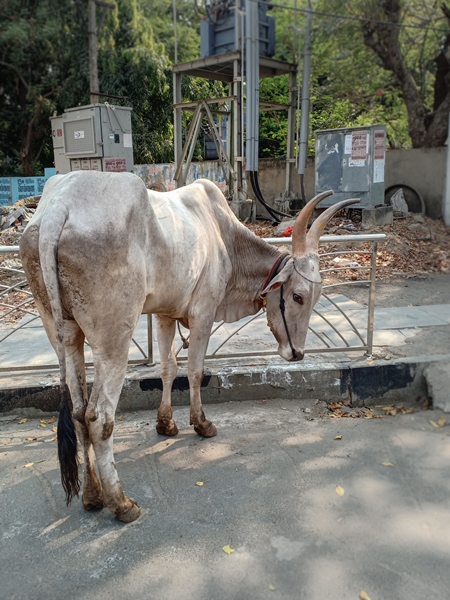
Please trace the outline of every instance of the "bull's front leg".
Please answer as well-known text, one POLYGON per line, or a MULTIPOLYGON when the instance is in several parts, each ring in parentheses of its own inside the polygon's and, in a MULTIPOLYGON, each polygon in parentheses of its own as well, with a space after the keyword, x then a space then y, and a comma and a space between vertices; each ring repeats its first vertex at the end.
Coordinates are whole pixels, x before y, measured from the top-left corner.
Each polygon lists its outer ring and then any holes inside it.
POLYGON ((173 419, 171 404, 171 393, 173 382, 177 373, 177 367, 175 355, 174 338, 175 334, 176 320, 169 318, 156 315, 158 347, 159 346, 161 365, 161 375, 163 386, 162 398, 160 406, 158 410, 156 430, 158 434, 172 436, 178 434, 178 429, 173 419))
POLYGON ((190 388, 190 424, 194 426, 196 433, 205 437, 212 437, 217 434, 217 430, 214 424, 210 421, 206 419, 202 406, 200 389, 203 378, 204 362, 210 334, 214 318, 207 319, 203 316, 201 320, 189 318, 190 334, 188 358, 188 376, 190 388))

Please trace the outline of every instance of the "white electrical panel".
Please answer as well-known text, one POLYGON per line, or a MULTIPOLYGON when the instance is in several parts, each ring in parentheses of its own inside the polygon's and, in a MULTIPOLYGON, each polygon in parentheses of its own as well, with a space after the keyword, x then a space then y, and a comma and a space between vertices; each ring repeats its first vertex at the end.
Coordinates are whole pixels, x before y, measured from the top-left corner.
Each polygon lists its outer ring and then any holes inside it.
POLYGON ((131 122, 131 108, 112 105, 108 103, 104 103, 66 109, 62 115, 51 118, 56 172, 63 173, 76 170, 132 171, 134 165, 133 158, 131 122))

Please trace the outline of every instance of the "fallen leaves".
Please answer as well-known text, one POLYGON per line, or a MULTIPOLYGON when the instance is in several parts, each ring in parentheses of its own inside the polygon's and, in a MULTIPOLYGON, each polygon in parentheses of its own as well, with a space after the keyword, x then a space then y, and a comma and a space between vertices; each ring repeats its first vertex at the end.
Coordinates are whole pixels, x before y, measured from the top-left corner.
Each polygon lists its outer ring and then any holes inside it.
POLYGON ((365 419, 382 418, 385 416, 394 416, 398 414, 410 414, 419 410, 413 407, 409 408, 406 408, 402 405, 392 405, 386 406, 382 405, 378 405, 374 408, 381 410, 381 413, 376 411, 372 408, 365 407, 361 408, 353 407, 348 400, 346 400, 339 402, 332 402, 328 403, 329 416, 333 418, 367 418, 365 419))
POLYGON ((442 416, 436 421, 430 420, 429 422, 433 427, 438 428, 442 427, 446 425, 446 418, 443 416, 442 416))
POLYGON ((394 463, 388 462, 381 462, 382 466, 389 467, 394 467, 395 465, 394 463))
POLYGON ((25 463, 24 468, 28 468, 34 465, 34 462, 30 462, 26 464, 25 463))
POLYGON ((205 482, 199 481, 194 485, 201 487, 205 484, 203 483, 205 482))
POLYGON ((23 424, 27 422, 29 420, 26 418, 21 419, 18 423, 19 424, 23 424))
POLYGON ((334 438, 334 440, 340 440, 342 439, 342 435, 336 435, 334 438))
POLYGON ((338 485, 335 490, 338 495, 342 497, 343 495, 344 497, 345 492, 344 488, 342 486, 338 485))
POLYGON ((367 593, 363 590, 362 589, 359 595, 359 599, 362 600, 371 600, 367 593))
MULTIPOLYGON (((419 223, 416 222, 417 215, 412 215, 404 219, 394 219, 393 225, 371 228, 364 233, 385 233, 387 237, 386 242, 378 249, 377 270, 377 279, 386 280, 407 274, 442 272, 450 272, 450 239, 448 234, 449 228, 442 222, 422 215, 423 222, 419 223)), ((345 220, 340 216, 328 223, 329 231, 336 235, 349 233, 342 225, 345 220)), ((347 261, 356 261, 363 266, 369 266, 370 260, 370 254, 353 254, 349 252, 346 256, 347 261)), ((321 251, 325 253, 336 250, 336 243, 321 244, 321 251)), ((341 274, 334 272, 327 274, 326 283, 334 282, 341 274)), ((326 264, 332 261, 327 257, 322 257, 326 264)), ((361 245, 361 249, 369 249, 369 245, 361 245)))
POLYGON ((235 552, 234 548, 233 550, 229 545, 227 545, 222 548, 223 552, 224 552, 228 555, 229 555, 235 552))

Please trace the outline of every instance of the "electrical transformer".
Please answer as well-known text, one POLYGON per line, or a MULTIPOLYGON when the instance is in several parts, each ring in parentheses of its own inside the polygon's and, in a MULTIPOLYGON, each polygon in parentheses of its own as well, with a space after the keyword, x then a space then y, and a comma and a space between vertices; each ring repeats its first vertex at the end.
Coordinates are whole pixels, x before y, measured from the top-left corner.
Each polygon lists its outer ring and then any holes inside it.
POLYGON ((51 117, 53 146, 54 150, 55 166, 57 173, 65 173, 76 170, 123 171, 131 171, 134 165, 133 156, 131 122, 131 108, 112 105, 108 103, 103 103, 66 109, 62 115, 51 117))
MULTIPOLYGON (((206 16, 200 22, 200 39, 201 45, 200 52, 201 58, 230 52, 239 48, 236 36, 238 28, 238 19, 242 19, 242 10, 245 10, 245 0, 241 0, 241 9, 237 10, 235 0, 212 0, 206 7, 206 16)), ((258 6, 259 56, 272 57, 275 53, 275 18, 267 15, 267 11, 273 7, 268 3, 262 1, 258 6)), ((245 36, 245 23, 241 22, 244 29, 243 35, 245 36)))

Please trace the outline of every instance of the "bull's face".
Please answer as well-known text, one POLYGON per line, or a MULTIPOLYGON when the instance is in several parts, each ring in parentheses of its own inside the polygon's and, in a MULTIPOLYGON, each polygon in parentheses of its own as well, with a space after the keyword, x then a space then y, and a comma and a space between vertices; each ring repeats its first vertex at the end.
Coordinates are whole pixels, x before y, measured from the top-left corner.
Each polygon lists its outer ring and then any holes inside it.
POLYGON ((320 297, 322 286, 319 270, 318 257, 315 253, 302 257, 291 257, 276 277, 272 280, 263 293, 267 294, 267 316, 268 324, 278 343, 278 352, 286 361, 295 361, 302 360, 304 356, 304 349, 310 317, 314 306, 320 297), (284 320, 283 317, 283 302, 284 304, 284 320))
POLYGON ((318 254, 319 240, 329 219, 345 206, 359 202, 359 199, 350 199, 342 201, 327 208, 314 222, 308 232, 307 228, 309 219, 318 203, 334 192, 328 191, 316 196, 301 210, 294 225, 292 235, 292 255, 281 270, 270 282, 261 293, 266 295, 268 324, 279 345, 278 352, 285 360, 294 361, 302 360, 304 356, 304 348, 309 322, 313 308, 321 294, 322 283, 319 271, 319 258, 318 254))

